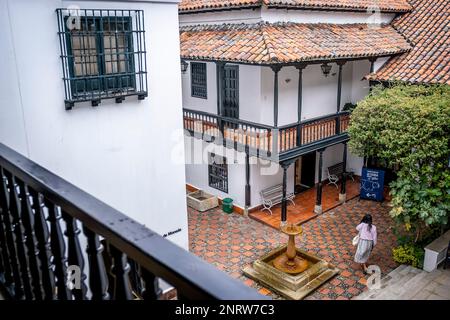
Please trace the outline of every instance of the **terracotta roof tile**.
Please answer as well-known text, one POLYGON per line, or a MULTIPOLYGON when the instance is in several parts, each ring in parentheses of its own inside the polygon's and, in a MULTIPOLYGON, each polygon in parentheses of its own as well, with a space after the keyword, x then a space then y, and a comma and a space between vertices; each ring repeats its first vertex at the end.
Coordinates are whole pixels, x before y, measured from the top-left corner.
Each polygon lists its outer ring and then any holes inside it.
POLYGON ((333 24, 265 23, 255 24, 226 24, 182 27, 180 31, 181 49, 181 56, 186 59, 213 60, 259 64, 270 64, 346 58, 373 57, 392 55, 408 51, 410 47, 406 40, 391 27, 386 25, 380 26, 361 24, 351 24, 343 25, 333 24))
POLYGON ((398 18, 393 23, 393 27, 409 40, 413 47, 411 51, 400 56, 395 57, 390 60, 375 74, 369 75, 368 78, 372 80, 388 81, 389 80, 399 80, 414 83, 445 83, 450 85, 450 34, 449 30, 450 14, 450 7, 449 0, 411 0, 413 11, 398 18))
POLYGON ((323 9, 334 10, 357 11, 364 11, 375 7, 380 9, 383 12, 408 12, 411 8, 407 0, 182 0, 178 9, 182 12, 188 11, 191 12, 207 10, 230 8, 255 7, 260 7, 264 5, 271 7, 288 7, 302 9, 323 9))

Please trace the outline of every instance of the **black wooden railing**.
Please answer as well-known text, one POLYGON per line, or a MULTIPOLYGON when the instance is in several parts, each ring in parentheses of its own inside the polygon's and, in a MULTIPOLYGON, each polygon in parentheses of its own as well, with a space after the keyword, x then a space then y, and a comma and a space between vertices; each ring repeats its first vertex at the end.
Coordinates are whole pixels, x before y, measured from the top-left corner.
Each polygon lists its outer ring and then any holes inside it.
POLYGON ((187 109, 183 109, 184 117, 184 128, 193 135, 199 138, 209 141, 220 139, 226 145, 233 147, 237 150, 242 150, 246 147, 261 154, 282 154, 346 132, 348 127, 350 116, 350 112, 342 112, 335 114, 328 115, 276 128, 272 126, 264 125, 238 119, 229 118, 210 113, 187 109))
POLYGON ((247 145, 250 149, 262 152, 271 152, 273 147, 274 140, 273 127, 243 120, 220 116, 204 112, 187 109, 183 109, 184 117, 184 128, 194 135, 206 140, 215 140, 219 139, 225 144, 238 150, 243 150, 247 145))
POLYGON ((120 300, 135 299, 149 300, 162 298, 158 277, 175 287, 178 299, 265 299, 253 289, 234 279, 114 209, 2 144, 0 144, 0 288, 9 298, 16 299, 55 300, 114 299, 120 300), (72 289, 66 285, 69 266, 79 266, 81 271, 81 287, 72 289))

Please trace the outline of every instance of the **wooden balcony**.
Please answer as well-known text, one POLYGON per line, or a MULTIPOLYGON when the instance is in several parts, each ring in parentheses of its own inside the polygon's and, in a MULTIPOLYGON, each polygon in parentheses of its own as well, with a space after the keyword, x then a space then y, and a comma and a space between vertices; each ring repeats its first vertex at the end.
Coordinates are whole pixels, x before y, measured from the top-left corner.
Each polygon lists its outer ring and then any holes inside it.
POLYGON ((347 111, 307 120, 302 122, 276 128, 272 126, 264 125, 238 119, 234 119, 194 110, 187 109, 183 109, 184 115, 184 128, 193 136, 210 142, 223 143, 223 145, 242 151, 248 150, 250 154, 264 158, 283 160, 288 157, 301 155, 314 148, 318 149, 348 140, 347 130, 349 125, 350 115, 347 111))
POLYGON ((0 143, 0 292, 6 299, 27 300, 127 300, 134 299, 153 300, 163 298, 157 279, 161 279, 175 287, 177 297, 184 299, 219 299, 242 300, 267 299, 256 291, 212 266, 123 214, 0 143), (66 283, 69 266, 78 266, 80 271, 80 288, 70 288, 66 283))

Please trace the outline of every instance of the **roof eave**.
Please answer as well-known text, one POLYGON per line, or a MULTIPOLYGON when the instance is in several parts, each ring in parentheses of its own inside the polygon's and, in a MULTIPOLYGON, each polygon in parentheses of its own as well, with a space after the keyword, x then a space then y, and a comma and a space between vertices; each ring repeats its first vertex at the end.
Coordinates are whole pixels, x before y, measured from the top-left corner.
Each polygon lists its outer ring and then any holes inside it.
MULTIPOLYGON (((348 7, 330 6, 326 6, 320 7, 316 6, 280 4, 270 4, 264 6, 270 9, 300 10, 328 11, 353 12, 367 12, 367 8, 348 7)), ((238 5, 218 6, 206 6, 194 8, 185 9, 179 8, 179 14, 193 14, 211 12, 254 9, 261 8, 262 6, 259 2, 254 4, 238 5)), ((412 11, 412 6, 407 9, 392 9, 386 8, 380 9, 380 13, 394 13, 398 14, 405 13, 412 11)))
POLYGON ((389 57, 401 54, 409 51, 411 49, 404 49, 394 52, 389 52, 377 54, 373 54, 357 55, 338 57, 313 57, 305 59, 300 59, 289 61, 274 61, 276 60, 261 62, 256 62, 245 60, 234 60, 217 58, 202 56, 197 56, 181 55, 181 59, 190 60, 195 60, 209 62, 220 62, 229 63, 250 65, 261 66, 294 66, 300 64, 320 64, 325 62, 330 63, 345 61, 365 60, 372 58, 378 58, 389 57))

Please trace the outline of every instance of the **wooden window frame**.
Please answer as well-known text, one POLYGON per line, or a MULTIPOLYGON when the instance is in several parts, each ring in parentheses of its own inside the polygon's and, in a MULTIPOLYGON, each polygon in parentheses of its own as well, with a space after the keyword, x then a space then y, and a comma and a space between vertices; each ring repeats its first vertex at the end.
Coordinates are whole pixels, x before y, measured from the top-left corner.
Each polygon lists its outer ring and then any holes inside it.
POLYGON ((196 98, 207 99, 207 64, 203 62, 191 62, 191 96, 196 98))
POLYGON ((221 191, 228 194, 228 176, 229 178, 227 160, 225 157, 217 155, 213 153, 208 153, 208 185, 213 188, 221 191), (220 163, 215 162, 219 158, 220 163))

